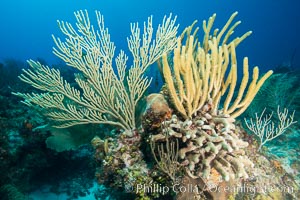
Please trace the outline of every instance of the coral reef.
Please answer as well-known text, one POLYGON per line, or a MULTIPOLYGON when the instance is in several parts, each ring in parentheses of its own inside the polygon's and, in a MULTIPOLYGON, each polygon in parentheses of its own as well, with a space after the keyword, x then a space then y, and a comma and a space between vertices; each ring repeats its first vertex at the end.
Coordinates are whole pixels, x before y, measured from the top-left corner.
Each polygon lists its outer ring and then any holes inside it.
POLYGON ((172 184, 177 184, 181 187, 185 188, 194 187, 190 192, 180 192, 176 194, 176 199, 193 199, 197 197, 199 199, 244 199, 251 198, 258 199, 262 198, 285 199, 297 199, 300 194, 298 190, 299 187, 292 177, 288 175, 279 162, 257 153, 259 144, 249 135, 245 131, 235 120, 227 115, 221 114, 215 116, 208 113, 211 107, 208 102, 204 107, 209 110, 202 110, 191 120, 181 120, 175 115, 168 119, 162 122, 161 129, 155 130, 149 140, 151 145, 154 149, 153 153, 157 160, 157 168, 163 172, 172 180, 176 177, 172 184), (175 163, 170 164, 167 160, 174 157, 170 152, 172 141, 174 144, 178 143, 178 148, 173 148, 178 156, 177 159, 172 159, 175 163), (171 176, 170 174, 175 166, 177 167, 171 176))
MULTIPOLYGON (((153 142, 165 141, 168 136, 170 141, 175 137, 179 142, 181 147, 178 152, 179 158, 181 159, 180 164, 185 167, 186 171, 191 178, 198 178, 209 179, 214 168, 227 182, 230 177, 235 178, 236 176, 239 178, 249 178, 245 171, 245 167, 253 167, 253 164, 244 154, 243 148, 247 147, 248 143, 241 140, 235 132, 235 127, 233 123, 235 120, 228 115, 218 115, 216 116, 210 115, 208 111, 200 110, 206 114, 197 116, 191 120, 180 121, 175 114, 171 119, 164 122, 163 123, 164 128, 160 134, 154 135, 151 138, 153 142)), ((205 107, 210 107, 208 103, 205 107)))
MULTIPOLYGON (((133 64, 126 70, 127 57, 122 50, 115 60, 116 70, 113 65, 115 47, 104 24, 103 16, 97 11, 98 31, 91 26, 87 11, 79 11, 75 13, 78 31, 69 23, 58 21, 62 33, 66 36, 65 42, 53 36, 56 47, 53 52, 68 65, 79 71, 75 76, 76 86, 64 79, 58 69, 54 69, 35 61, 28 61, 31 68, 24 70, 19 79, 45 93, 32 93, 14 92, 13 94, 23 98, 23 103, 33 108, 39 107, 54 123, 57 128, 64 128, 81 124, 98 124, 112 125, 115 129, 110 132, 101 129, 102 136, 97 132, 88 131, 82 136, 88 140, 94 137, 91 142, 97 167, 96 174, 97 181, 105 186, 127 194, 129 198, 144 199, 168 199, 172 198, 183 199, 232 199, 240 196, 248 198, 251 194, 231 188, 240 188, 245 184, 255 190, 255 199, 270 196, 277 198, 285 197, 279 185, 284 184, 297 188, 290 176, 282 175, 285 171, 275 162, 271 162, 253 150, 256 144, 250 137, 245 137, 245 132, 235 120, 248 108, 264 83, 273 74, 271 70, 259 77, 259 68, 254 66, 252 79, 249 85, 249 68, 247 56, 243 61, 243 77, 238 90, 236 47, 253 32, 250 31, 230 41, 230 37, 241 21, 233 23, 237 13, 233 13, 222 29, 212 29, 216 15, 203 22, 204 37, 201 44, 197 36, 198 27, 194 29, 195 23, 185 29, 180 36, 176 37, 178 27, 171 15, 164 18, 156 33, 156 38, 153 38, 152 16, 145 22, 143 35, 137 24, 131 25, 131 35, 128 39, 128 46, 133 58, 133 64), (137 122, 136 107, 152 81, 145 76, 148 66, 158 60, 166 84, 161 94, 151 94, 146 98, 147 103, 142 119, 142 129, 137 122), (279 175, 272 180, 271 186, 276 188, 276 193, 261 190, 271 177, 271 171, 279 175), (181 188, 189 188, 192 183, 191 191, 187 192, 181 188)), ((80 135, 74 138, 64 130, 53 134, 47 141, 48 146, 59 151, 68 158, 62 160, 71 162, 74 157, 79 162, 91 154, 90 149, 81 150, 78 155, 73 151, 66 151, 81 145, 80 135)), ((49 161, 45 159, 46 146, 44 142, 49 135, 41 134, 44 152, 36 152, 26 156, 25 162, 33 161, 41 165, 47 165, 49 161)), ((79 177, 67 189, 74 198, 83 195, 87 192, 85 187, 80 187, 80 183, 89 186, 83 177, 79 177)), ((32 137, 31 133, 42 132, 27 118, 22 124, 25 135, 32 137)), ((6 149, 1 149, 0 157, 5 158, 6 149)), ((290 194, 295 200, 298 194, 290 194)), ((45 168, 41 167, 41 175, 45 168)))
POLYGON ((136 132, 132 135, 128 136, 128 133, 124 132, 119 134, 117 138, 109 138, 102 140, 96 136, 91 142, 95 150, 95 159, 99 165, 97 169, 96 176, 98 182, 105 185, 105 186, 121 190, 125 190, 125 192, 135 194, 138 198, 143 199, 149 199, 148 195, 152 196, 155 194, 147 194, 141 190, 137 191, 137 185, 150 185, 153 181, 149 174, 149 170, 143 158, 143 153, 139 149, 141 143, 141 139, 140 135, 136 132))
MULTIPOLYGON (((255 161, 251 159, 247 150, 251 149, 248 143, 241 138, 244 132, 236 123, 236 118, 246 110, 264 83, 273 74, 271 70, 259 78, 258 68, 254 67, 252 82, 247 86, 249 78, 248 65, 248 58, 244 58, 243 67, 243 76, 237 95, 234 88, 237 84, 237 65, 235 47, 252 32, 245 33, 242 37, 237 37, 228 43, 228 39, 239 22, 231 26, 233 20, 237 13, 233 13, 221 31, 217 28, 211 36, 210 32, 216 15, 203 22, 203 28, 205 35, 201 45, 195 36, 198 28, 193 32, 194 24, 187 28, 178 40, 177 46, 174 50, 173 59, 173 65, 169 65, 170 61, 165 53, 160 64, 166 83, 167 92, 163 91, 175 113, 172 117, 165 119, 161 124, 161 129, 152 132, 150 139, 150 145, 158 167, 162 171, 174 182, 178 182, 184 187, 188 187, 188 183, 192 182, 196 185, 191 195, 179 194, 177 198, 182 199, 194 197, 203 198, 207 197, 203 192, 207 192, 210 199, 223 199, 234 198, 240 191, 231 191, 212 192, 212 188, 229 188, 240 187, 243 182, 251 181, 251 177, 258 177, 259 175, 253 173, 255 166, 255 161)), ((256 191, 264 186, 255 183, 253 187, 256 191)), ((279 191, 277 195, 282 196, 283 191, 279 191)))

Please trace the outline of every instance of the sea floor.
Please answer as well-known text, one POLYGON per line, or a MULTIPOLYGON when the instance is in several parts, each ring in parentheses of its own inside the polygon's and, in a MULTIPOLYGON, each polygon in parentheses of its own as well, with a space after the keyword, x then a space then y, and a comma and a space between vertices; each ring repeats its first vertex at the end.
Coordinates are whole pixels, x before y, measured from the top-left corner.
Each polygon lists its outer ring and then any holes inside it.
MULTIPOLYGON (((67 192, 55 193, 51 191, 51 186, 47 185, 45 185, 40 188, 39 189, 32 192, 28 195, 28 200, 70 200, 74 199, 79 200, 93 200, 100 199, 99 195, 105 190, 105 187, 95 182, 93 182, 93 186, 92 187, 88 189, 88 191, 85 196, 73 197, 67 194, 67 192)), ((101 199, 101 200, 105 200, 112 199, 108 196, 104 197, 102 194, 101 199)))

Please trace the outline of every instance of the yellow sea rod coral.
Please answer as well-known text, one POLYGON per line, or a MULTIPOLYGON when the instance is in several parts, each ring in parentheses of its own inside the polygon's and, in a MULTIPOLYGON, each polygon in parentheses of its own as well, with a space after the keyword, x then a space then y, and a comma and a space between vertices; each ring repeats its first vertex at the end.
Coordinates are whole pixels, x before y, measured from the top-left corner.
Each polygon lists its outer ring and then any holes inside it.
POLYGON ((253 70, 252 82, 248 86, 249 74, 248 57, 244 58, 243 63, 243 78, 237 95, 234 94, 237 83, 237 71, 236 48, 238 44, 251 34, 251 30, 242 36, 236 38, 229 42, 229 37, 233 32, 234 28, 241 22, 239 21, 229 27, 237 13, 236 11, 229 19, 221 31, 215 30, 211 36, 210 32, 216 15, 213 15, 207 22, 203 22, 204 39, 202 45, 195 36, 198 28, 192 34, 193 25, 187 28, 177 42, 177 46, 174 50, 173 63, 172 70, 168 62, 167 54, 164 54, 162 62, 164 77, 173 103, 176 109, 181 113, 184 118, 192 118, 208 101, 212 101, 213 110, 213 114, 217 114, 217 111, 221 111, 224 114, 229 114, 234 118, 238 117, 246 110, 265 81, 273 72, 269 71, 259 79, 259 70, 257 66, 253 70), (222 96, 227 97, 222 100, 222 96))
MULTIPOLYGON (((151 137, 151 142, 164 146, 156 149, 157 155, 162 159, 156 159, 159 167, 163 162, 166 167, 166 159, 163 153, 163 149, 168 149, 169 144, 178 142, 180 144, 177 151, 178 159, 173 166, 180 166, 185 170, 185 175, 195 180, 202 180, 207 183, 213 179, 216 171, 225 181, 245 179, 249 178, 249 171, 254 165, 252 161, 245 155, 245 150, 249 144, 240 138, 240 131, 236 127, 235 118, 244 112, 251 102, 265 81, 273 72, 269 71, 259 79, 258 66, 253 69, 252 81, 248 85, 249 79, 249 73, 248 58, 244 58, 243 63, 243 77, 239 88, 236 95, 235 92, 237 81, 237 71, 236 46, 252 33, 250 31, 241 36, 229 41, 231 35, 236 27, 241 22, 232 23, 237 13, 236 11, 229 19, 225 25, 221 30, 216 29, 210 35, 216 14, 209 18, 208 22, 204 21, 203 24, 204 38, 201 44, 196 36, 198 28, 193 31, 195 23, 185 29, 182 35, 178 38, 176 47, 173 52, 173 65, 169 64, 167 54, 163 54, 161 65, 168 92, 174 107, 181 116, 173 115, 171 119, 165 120, 162 124, 163 129, 151 137)), ((166 169, 161 166, 163 172, 169 172, 174 170, 166 169)), ((151 145, 153 149, 156 145, 151 145)))

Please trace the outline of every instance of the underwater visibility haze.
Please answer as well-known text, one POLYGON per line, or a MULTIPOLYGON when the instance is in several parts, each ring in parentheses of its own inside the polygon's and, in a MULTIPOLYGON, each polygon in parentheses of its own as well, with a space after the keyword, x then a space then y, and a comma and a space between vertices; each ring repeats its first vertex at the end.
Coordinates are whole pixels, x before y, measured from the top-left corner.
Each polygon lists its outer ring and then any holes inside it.
POLYGON ((0 40, 0 200, 31 199, 35 200, 70 199, 212 199, 216 200, 237 199, 300 199, 299 127, 300 111, 300 22, 299 4, 296 0, 280 1, 232 1, 203 0, 197 1, 118 1, 89 0, 85 1, 61 1, 14 0, 0 2, 1 31, 0 40))

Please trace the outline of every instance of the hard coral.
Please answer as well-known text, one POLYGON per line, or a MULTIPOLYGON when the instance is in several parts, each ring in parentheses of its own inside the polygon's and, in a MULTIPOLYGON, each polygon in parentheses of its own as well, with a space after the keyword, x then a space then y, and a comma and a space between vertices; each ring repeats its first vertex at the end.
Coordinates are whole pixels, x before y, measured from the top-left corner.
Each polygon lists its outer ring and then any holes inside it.
POLYGON ((141 191, 130 190, 132 189, 136 189, 137 185, 144 184, 151 184, 152 180, 150 176, 148 176, 149 170, 146 164, 143 159, 143 155, 139 148, 141 142, 141 138, 137 131, 131 131, 131 133, 125 131, 116 138, 109 138, 105 140, 101 140, 99 137, 95 137, 92 141, 92 144, 96 150, 95 154, 94 156, 99 165, 96 175, 98 182, 112 188, 118 189, 122 188, 131 189, 125 192, 130 192, 134 193, 141 199, 146 198, 148 194, 140 193, 141 191), (99 157, 102 159, 97 159, 99 157))
POLYGON ((225 115, 220 112, 218 115, 212 115, 210 111, 209 101, 198 114, 195 118, 182 121, 174 114, 171 119, 163 122, 167 130, 163 130, 164 132, 168 132, 168 136, 164 133, 160 133, 152 137, 152 141, 157 142, 162 142, 166 140, 166 137, 179 140, 180 148, 178 152, 180 164, 184 166, 187 174, 193 179, 202 178, 208 180, 212 178, 213 172, 218 172, 227 182, 231 178, 248 178, 248 175, 245 170, 245 167, 253 167, 253 164, 244 154, 243 148, 247 147, 248 143, 241 140, 235 132, 235 127, 233 123, 235 120, 228 115, 225 115))

